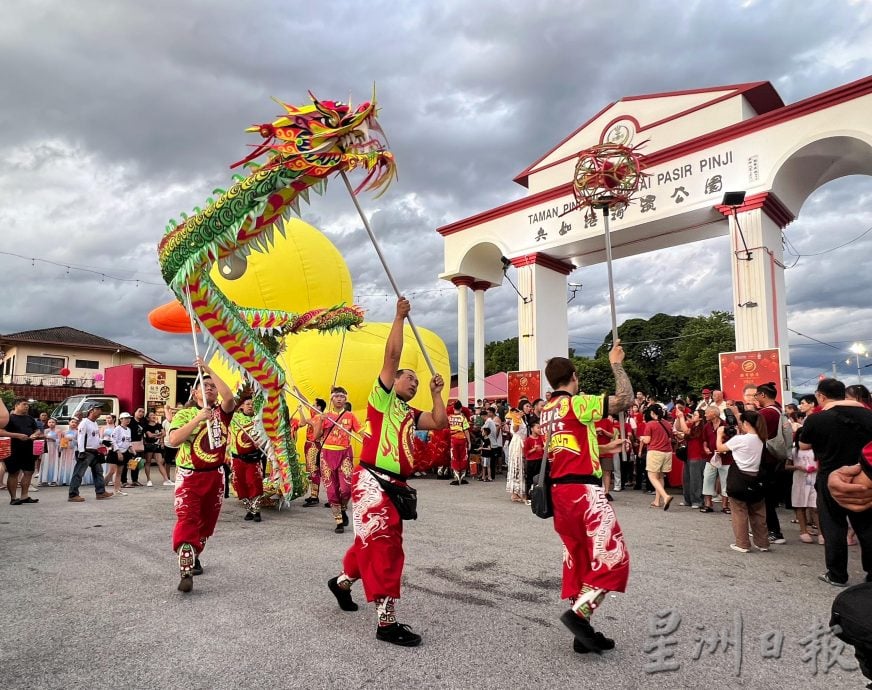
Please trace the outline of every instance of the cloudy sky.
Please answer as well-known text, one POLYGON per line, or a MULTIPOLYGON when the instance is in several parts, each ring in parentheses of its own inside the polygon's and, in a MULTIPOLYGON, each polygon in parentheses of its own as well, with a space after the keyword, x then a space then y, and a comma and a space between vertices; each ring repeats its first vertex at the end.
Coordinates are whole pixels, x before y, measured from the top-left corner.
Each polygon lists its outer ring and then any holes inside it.
MULTIPOLYGON (((628 0, 504 2, 247 2, 155 0, 144 2, 12 0, 5 3, 0 32, 0 223, 0 266, 5 288, 0 334, 67 324, 119 341, 169 364, 190 362, 188 339, 156 332, 147 324, 146 313, 171 297, 160 277, 155 250, 168 219, 202 202, 216 186, 228 185, 228 164, 239 159, 251 140, 243 128, 277 115, 271 96, 301 104, 309 89, 323 98, 363 100, 377 83, 382 123, 398 160, 400 179, 380 200, 361 197, 402 287, 411 295, 418 323, 440 333, 456 359, 456 298, 452 287, 436 278, 442 269, 442 241, 434 228, 525 195, 512 178, 605 105, 624 96, 769 80, 788 104, 872 73, 872 4, 867 0, 636 3, 628 0)), ((849 342, 860 339, 872 348, 871 274, 865 269, 872 243, 872 232, 844 248, 801 260, 787 272, 789 328, 828 343, 830 347, 791 333, 794 389, 803 390, 835 360, 845 378, 854 369, 845 364, 849 342)), ((693 315, 732 309, 728 243, 725 237, 615 263, 620 320, 663 312, 693 315)), ((821 252, 853 240, 872 226, 872 177, 837 179, 813 194, 786 233, 800 255, 821 252)), ((389 286, 341 185, 336 184, 304 210, 303 217, 327 233, 347 258, 358 297, 372 321, 388 320, 393 310, 389 286)), ((570 307, 570 343, 581 353, 592 353, 609 328, 604 268, 578 269, 569 279, 585 285, 570 307)), ((487 293, 487 340, 515 336, 516 294, 506 285, 487 293)))

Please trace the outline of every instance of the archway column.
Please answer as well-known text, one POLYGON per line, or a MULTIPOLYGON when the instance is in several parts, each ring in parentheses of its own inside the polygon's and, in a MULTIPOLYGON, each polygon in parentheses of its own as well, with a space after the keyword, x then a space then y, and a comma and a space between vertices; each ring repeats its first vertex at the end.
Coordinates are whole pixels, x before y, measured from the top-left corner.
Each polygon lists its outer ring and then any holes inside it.
POLYGON ((467 404, 468 388, 469 349, 468 318, 468 304, 469 290, 476 281, 470 276, 459 276, 452 279, 452 283, 456 286, 458 302, 457 306, 458 320, 457 331, 458 335, 457 352, 457 381, 458 399, 465 405, 467 404))
POLYGON ((553 356, 568 356, 567 276, 576 268, 571 264, 542 253, 536 253, 512 259, 512 263, 517 269, 519 298, 518 303, 519 367, 522 371, 539 370, 542 374, 542 381, 545 386, 544 371, 546 361, 553 356))
POLYGON ((779 348, 782 367, 782 386, 787 398, 790 391, 790 357, 787 324, 787 310, 781 229, 794 218, 771 193, 764 193, 750 198, 734 211, 719 205, 718 210, 728 216, 730 229, 731 265, 736 341, 737 351, 779 348), (783 209, 786 213, 775 212, 783 209))
POLYGON ((475 281, 471 286, 474 292, 474 396, 476 400, 485 398, 485 340, 484 327, 485 323, 484 302, 484 292, 493 285, 486 281, 475 281))

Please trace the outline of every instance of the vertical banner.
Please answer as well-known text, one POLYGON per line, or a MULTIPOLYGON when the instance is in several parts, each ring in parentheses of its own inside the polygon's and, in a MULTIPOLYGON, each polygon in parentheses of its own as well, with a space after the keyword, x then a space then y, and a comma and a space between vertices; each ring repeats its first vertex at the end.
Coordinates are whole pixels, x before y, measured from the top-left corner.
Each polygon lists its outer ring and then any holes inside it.
POLYGON ((147 367, 145 373, 145 410, 160 408, 167 404, 176 405, 176 371, 172 369, 157 368, 147 367))
POLYGON ((746 384, 758 385, 764 383, 775 382, 778 401, 783 404, 783 389, 779 348, 743 352, 719 353, 721 388, 726 400, 743 400, 743 390, 746 384))
POLYGON ((508 401, 510 406, 517 407, 521 399, 527 399, 531 402, 541 397, 541 372, 537 370, 533 371, 528 371, 508 372, 508 401))

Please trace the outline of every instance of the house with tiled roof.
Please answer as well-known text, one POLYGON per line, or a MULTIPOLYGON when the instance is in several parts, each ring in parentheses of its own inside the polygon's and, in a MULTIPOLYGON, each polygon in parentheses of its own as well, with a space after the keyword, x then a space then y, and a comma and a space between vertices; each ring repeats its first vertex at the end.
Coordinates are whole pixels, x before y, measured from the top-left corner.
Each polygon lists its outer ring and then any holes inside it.
POLYGON ((106 367, 124 364, 159 364, 154 360, 129 346, 68 326, 45 328, 0 335, 0 383, 12 387, 18 395, 49 401, 62 400, 73 393, 72 389, 87 389, 101 388, 106 367), (29 387, 39 387, 39 391, 32 391, 29 387))

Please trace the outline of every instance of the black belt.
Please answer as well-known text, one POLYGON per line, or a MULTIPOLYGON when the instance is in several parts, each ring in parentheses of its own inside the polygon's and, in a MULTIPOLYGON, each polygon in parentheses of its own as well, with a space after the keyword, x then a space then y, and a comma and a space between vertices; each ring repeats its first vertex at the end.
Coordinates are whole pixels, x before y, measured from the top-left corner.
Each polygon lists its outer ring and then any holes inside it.
POLYGON ((234 453, 232 455, 233 458, 243 461, 243 462, 253 464, 261 461, 262 458, 265 457, 263 453, 259 451, 242 455, 234 453))
POLYGON ((359 465, 371 471, 372 471, 384 474, 392 478, 405 483, 407 479, 398 474, 392 472, 364 462, 360 462, 359 465))
POLYGON ((559 477, 552 477, 548 479, 552 485, 563 484, 578 484, 601 485, 601 478, 591 475, 581 475, 572 474, 559 477))
POLYGON ((196 472, 207 472, 211 471, 222 470, 224 466, 220 463, 216 463, 215 466, 203 468, 188 468, 182 467, 178 469, 189 470, 196 472))

